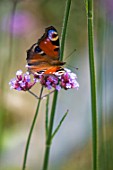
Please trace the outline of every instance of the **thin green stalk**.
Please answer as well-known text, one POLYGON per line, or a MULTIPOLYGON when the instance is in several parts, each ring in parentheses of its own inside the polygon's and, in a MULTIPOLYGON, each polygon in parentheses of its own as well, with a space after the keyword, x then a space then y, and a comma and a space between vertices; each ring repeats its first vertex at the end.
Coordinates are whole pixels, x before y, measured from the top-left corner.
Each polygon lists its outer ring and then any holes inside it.
POLYGON ((49 124, 48 120, 49 108, 49 95, 47 96, 46 107, 46 116, 45 123, 46 135, 46 139, 48 135, 48 122, 49 124))
POLYGON ((26 164, 28 153, 28 151, 29 147, 32 134, 34 127, 38 114, 41 101, 42 91, 43 93, 43 86, 41 89, 39 98, 38 103, 34 117, 32 122, 30 130, 27 141, 25 150, 23 163, 22 170, 25 170, 26 168, 26 164))
POLYGON ((90 75, 91 91, 91 99, 92 115, 92 135, 93 151, 93 170, 97 170, 97 155, 98 157, 97 152, 98 152, 97 147, 97 108, 96 104, 97 106, 96 99, 96 81, 95 72, 94 55, 94 46, 93 41, 94 41, 93 24, 93 0, 87 0, 88 4, 87 2, 88 7, 87 5, 88 9, 87 7, 88 13, 88 36, 89 52, 89 59, 90 75))
MULTIPOLYGON (((52 106, 50 118, 49 128, 48 130, 48 134, 46 142, 46 146, 44 158, 43 166, 42 170, 47 170, 48 168, 49 158, 51 145, 52 137, 52 133, 54 121, 56 107, 58 95, 58 91, 55 91, 54 94, 52 106)), ((64 16, 62 31, 61 40, 61 49, 60 58, 62 61, 63 57, 64 47, 65 42, 65 38, 67 27, 68 19, 70 10, 71 0, 67 0, 66 3, 65 11, 64 16)))
POLYGON ((58 125, 54 131, 52 135, 52 140, 60 128, 62 124, 68 113, 68 109, 67 111, 64 115, 60 121, 58 125))
POLYGON ((66 3, 66 5, 64 15, 63 25, 62 28, 61 41, 60 50, 61 48, 60 53, 60 59, 63 60, 64 47, 66 35, 68 21, 69 15, 71 4, 71 0, 67 0, 66 3))
POLYGON ((52 132, 54 120, 56 107, 57 99, 58 95, 58 91, 55 91, 53 99, 52 108, 51 110, 50 121, 49 127, 48 134, 46 142, 46 146, 45 155, 44 159, 43 170, 47 170, 48 166, 49 159, 50 149, 52 136, 52 132))
POLYGON ((39 99, 39 97, 34 93, 30 90, 27 91, 37 99, 39 99))

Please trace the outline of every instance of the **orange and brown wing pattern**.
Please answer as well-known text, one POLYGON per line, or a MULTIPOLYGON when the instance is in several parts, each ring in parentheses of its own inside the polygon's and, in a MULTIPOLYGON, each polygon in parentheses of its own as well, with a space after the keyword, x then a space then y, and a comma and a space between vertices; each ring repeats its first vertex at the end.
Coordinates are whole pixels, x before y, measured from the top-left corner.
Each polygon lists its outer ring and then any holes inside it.
POLYGON ((27 51, 27 56, 26 61, 27 59, 27 65, 28 71, 33 72, 31 73, 39 72, 39 71, 48 69, 50 66, 50 64, 48 62, 48 58, 46 54, 40 49, 37 43, 35 44, 33 44, 31 48, 28 50, 27 51))
POLYGON ((60 54, 59 47, 59 37, 56 29, 52 26, 51 26, 47 28, 46 27, 44 35, 38 40, 39 47, 47 54, 45 55, 49 55, 48 56, 53 58, 54 59, 59 59, 60 54))
POLYGON ((61 66, 65 64, 65 63, 59 60, 59 39, 58 34, 56 30, 53 26, 51 26, 47 28, 46 27, 44 35, 39 39, 37 43, 33 44, 31 48, 28 50, 27 51, 27 57, 26 59, 28 64, 27 66, 29 71, 33 73, 36 72, 36 73, 45 71, 43 72, 46 74, 52 74, 56 71, 61 69, 61 66))

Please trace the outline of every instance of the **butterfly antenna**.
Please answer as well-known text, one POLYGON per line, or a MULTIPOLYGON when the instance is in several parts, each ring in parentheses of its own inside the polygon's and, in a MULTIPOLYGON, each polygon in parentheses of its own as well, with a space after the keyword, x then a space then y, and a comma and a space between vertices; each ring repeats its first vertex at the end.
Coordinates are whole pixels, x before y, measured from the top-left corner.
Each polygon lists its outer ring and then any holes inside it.
POLYGON ((64 59, 66 60, 75 53, 76 49, 75 49, 64 59))
MULTIPOLYGON (((64 59, 67 59, 75 53, 76 49, 75 49, 64 59)), ((78 70, 78 67, 75 67, 66 63, 67 66, 74 69, 78 70)))
POLYGON ((76 67, 75 67, 66 63, 67 66, 74 69, 78 70, 80 68, 76 67))

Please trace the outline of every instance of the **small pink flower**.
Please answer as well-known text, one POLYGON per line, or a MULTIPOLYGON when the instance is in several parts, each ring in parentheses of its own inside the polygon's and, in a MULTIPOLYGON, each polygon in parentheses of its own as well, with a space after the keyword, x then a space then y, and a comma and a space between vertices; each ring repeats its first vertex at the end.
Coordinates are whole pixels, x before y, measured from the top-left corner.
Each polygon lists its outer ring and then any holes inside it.
POLYGON ((65 90, 74 88, 78 89, 79 87, 79 85, 76 79, 77 79, 77 77, 75 73, 71 72, 71 70, 64 68, 65 71, 64 74, 60 75, 61 76, 57 75, 47 75, 43 74, 38 76, 37 75, 33 75, 34 77, 33 81, 31 83, 31 79, 29 73, 27 72, 24 74, 23 75, 21 70, 18 70, 16 73, 16 78, 14 78, 9 82, 10 88, 11 89, 15 89, 19 91, 26 91, 30 89, 31 87, 35 85, 35 83, 40 82, 40 84, 46 88, 48 88, 50 90, 53 88, 58 91, 62 90, 60 89, 65 89, 65 90))
POLYGON ((79 87, 79 85, 76 79, 77 79, 77 77, 75 73, 71 72, 71 70, 65 68, 64 70, 65 70, 64 74, 60 75, 62 76, 52 75, 47 75, 47 76, 42 74, 41 76, 37 77, 41 84, 42 85, 50 90, 50 89, 54 88, 59 91, 61 90, 61 88, 65 89, 65 90, 69 89, 74 88, 78 89, 79 87))
POLYGON ((16 73, 16 78, 14 78, 9 82, 10 88, 11 89, 15 89, 19 91, 25 91, 29 90, 33 85, 34 87, 35 82, 36 84, 36 79, 32 80, 34 81, 32 83, 31 80, 29 73, 27 72, 23 75, 22 76, 22 71, 20 70, 19 69, 16 73))
POLYGON ((48 88, 49 90, 53 88, 52 87, 56 89, 56 87, 58 84, 58 77, 57 77, 54 75, 44 76, 46 75, 41 75, 40 78, 40 82, 42 86, 43 84, 43 86, 48 88))
POLYGON ((77 78, 76 74, 72 72, 68 69, 65 69, 66 72, 62 75, 60 81, 61 87, 67 90, 68 89, 74 88, 78 89, 79 87, 79 85, 76 79, 77 79, 77 78))

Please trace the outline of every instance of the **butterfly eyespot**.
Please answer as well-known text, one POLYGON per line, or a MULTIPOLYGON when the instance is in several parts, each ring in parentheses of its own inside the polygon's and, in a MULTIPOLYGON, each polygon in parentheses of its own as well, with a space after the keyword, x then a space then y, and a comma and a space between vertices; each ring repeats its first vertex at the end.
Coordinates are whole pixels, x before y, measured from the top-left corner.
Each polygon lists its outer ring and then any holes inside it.
POLYGON ((52 30, 49 30, 48 33, 49 39, 52 41, 56 41, 58 39, 58 35, 56 31, 52 30))
POLYGON ((57 36, 56 32, 55 34, 54 32, 52 35, 52 38, 56 38, 57 36))
POLYGON ((65 70, 63 69, 61 70, 60 70, 56 72, 55 73, 56 76, 60 76, 65 73, 65 70))
POLYGON ((45 70, 41 70, 37 72, 34 73, 39 76, 39 75, 43 75, 46 70, 45 68, 45 70))
POLYGON ((34 52, 39 53, 41 52, 41 48, 40 50, 39 46, 36 46, 34 50, 34 52))

